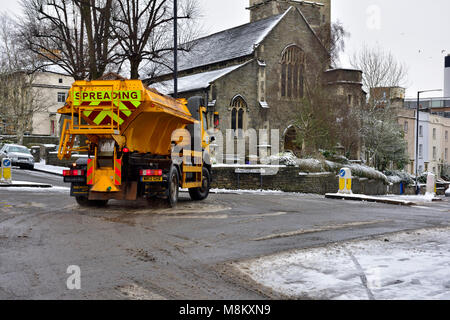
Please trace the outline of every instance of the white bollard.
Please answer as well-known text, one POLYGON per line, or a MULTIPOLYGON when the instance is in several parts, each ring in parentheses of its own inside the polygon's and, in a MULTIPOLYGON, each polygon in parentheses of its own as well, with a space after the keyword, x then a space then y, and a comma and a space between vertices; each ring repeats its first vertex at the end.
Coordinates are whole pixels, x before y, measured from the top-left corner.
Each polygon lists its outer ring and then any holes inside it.
POLYGON ((429 173, 427 177, 426 194, 429 195, 435 196, 436 194, 436 177, 433 173, 429 173))
POLYGON ((338 193, 341 194, 353 194, 352 189, 352 177, 351 170, 348 168, 344 168, 340 170, 339 175, 339 189, 338 193))
POLYGON ((1 160, 1 182, 11 184, 12 177, 11 170, 11 160, 7 158, 5 158, 1 160))

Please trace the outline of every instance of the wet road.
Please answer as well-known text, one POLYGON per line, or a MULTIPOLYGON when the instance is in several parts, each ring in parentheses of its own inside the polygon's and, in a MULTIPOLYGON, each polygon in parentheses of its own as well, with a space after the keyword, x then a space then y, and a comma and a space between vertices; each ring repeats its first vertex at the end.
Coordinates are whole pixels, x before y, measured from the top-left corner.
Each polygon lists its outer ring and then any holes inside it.
POLYGON ((156 201, 125 202, 113 201, 106 208, 96 209, 81 208, 69 196, 61 177, 35 172, 14 170, 15 179, 49 183, 59 187, 52 189, 0 189, 0 299, 264 299, 276 297, 245 279, 237 278, 227 266, 232 262, 294 249, 318 246, 350 239, 365 238, 398 231, 450 225, 450 205, 448 201, 411 207, 399 207, 390 205, 325 199, 317 195, 277 194, 213 194, 204 202, 190 202, 188 194, 182 192, 179 206, 168 210, 163 203, 156 201), (81 290, 69 290, 65 284, 68 278, 67 269, 71 265, 79 266, 81 271, 81 290))

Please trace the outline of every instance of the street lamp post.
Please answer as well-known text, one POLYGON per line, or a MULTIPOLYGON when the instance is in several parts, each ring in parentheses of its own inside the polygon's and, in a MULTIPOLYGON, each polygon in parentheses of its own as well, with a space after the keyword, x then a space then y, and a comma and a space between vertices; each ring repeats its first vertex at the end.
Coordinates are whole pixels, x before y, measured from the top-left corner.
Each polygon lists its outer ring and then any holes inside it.
POLYGON ((416 177, 416 194, 420 194, 420 189, 418 183, 418 170, 419 164, 418 166, 419 160, 419 129, 420 123, 419 119, 420 113, 420 95, 421 93, 432 92, 439 92, 443 90, 441 89, 433 89, 435 90, 430 90, 418 91, 417 100, 416 122, 416 171, 415 169, 416 177))
POLYGON ((173 96, 176 100, 178 97, 178 60, 177 62, 178 54, 178 27, 177 22, 178 18, 177 9, 177 0, 174 0, 174 51, 173 49, 174 57, 174 91, 173 96))

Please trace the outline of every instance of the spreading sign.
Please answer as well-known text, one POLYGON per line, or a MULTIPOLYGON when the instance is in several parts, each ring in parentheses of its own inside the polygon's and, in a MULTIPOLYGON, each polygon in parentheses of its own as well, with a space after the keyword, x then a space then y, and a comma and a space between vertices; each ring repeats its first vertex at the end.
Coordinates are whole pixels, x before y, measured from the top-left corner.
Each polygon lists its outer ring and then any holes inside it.
POLYGON ((139 90, 134 91, 81 91, 83 92, 77 91, 74 92, 74 102, 76 106, 84 102, 90 102, 115 101, 140 101, 142 92, 139 90))

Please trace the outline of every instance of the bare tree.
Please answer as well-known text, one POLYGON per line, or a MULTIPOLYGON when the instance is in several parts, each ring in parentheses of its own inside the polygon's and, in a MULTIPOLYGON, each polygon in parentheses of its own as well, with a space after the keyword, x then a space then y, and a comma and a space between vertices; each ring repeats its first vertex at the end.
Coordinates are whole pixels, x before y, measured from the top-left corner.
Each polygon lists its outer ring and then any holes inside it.
MULTIPOLYGON (((142 63, 166 64, 167 60, 167 54, 173 51, 173 23, 174 19, 173 10, 174 5, 173 0, 116 0, 117 8, 118 8, 113 18, 114 26, 113 32, 115 37, 119 42, 120 50, 116 50, 116 56, 119 57, 121 68, 124 63, 128 64, 131 79, 138 79, 140 75, 139 73, 142 63)), ((179 43, 189 43, 197 34, 195 29, 194 20, 197 16, 199 6, 197 0, 180 0, 179 21, 179 43)), ((180 45, 180 49, 185 48, 180 45)))
POLYGON ((22 144, 24 134, 32 129, 32 120, 35 113, 47 110, 47 97, 33 87, 37 76, 33 71, 39 68, 42 62, 36 59, 35 55, 28 52, 23 48, 18 35, 15 31, 17 26, 11 19, 3 14, 0 18, 0 111, 1 118, 16 132, 18 143, 22 144))
POLYGON ((408 72, 406 66, 397 60, 391 52, 385 51, 379 47, 370 48, 365 45, 359 52, 353 55, 352 62, 352 66, 363 71, 363 85, 365 89, 370 95, 369 101, 365 107, 360 110, 359 118, 361 123, 360 134, 363 140, 363 147, 366 157, 366 161, 372 164, 381 170, 385 170, 391 161, 401 168, 407 162, 406 147, 406 143, 400 127, 397 122, 395 109, 389 104, 380 105, 377 101, 381 99, 380 95, 383 90, 375 90, 376 88, 385 87, 393 87, 402 86, 406 84, 408 72))
POLYGON ((100 78, 105 72, 107 68, 110 64, 114 64, 114 48, 118 45, 118 41, 114 40, 112 37, 114 26, 112 26, 112 17, 114 13, 113 6, 113 0, 74 0, 79 6, 82 19, 85 24, 89 55, 89 77, 91 80, 100 78))
POLYGON ((379 47, 375 47, 371 48, 365 45, 361 50, 353 55, 351 61, 352 66, 357 69, 363 71, 363 85, 365 89, 370 95, 371 89, 381 87, 392 87, 403 86, 407 83, 408 72, 407 67, 402 63, 397 60, 391 52, 386 51, 379 47))
POLYGON ((26 17, 21 26, 23 40, 29 50, 33 52, 46 62, 45 66, 56 65, 77 80, 96 79, 102 76, 110 64, 114 64, 114 49, 117 42, 112 39, 112 23, 113 0, 22 0, 22 5, 26 17))
POLYGON ((54 66, 58 66, 71 76, 76 80, 85 80, 88 76, 88 49, 86 37, 85 23, 80 13, 79 7, 74 1, 58 0, 22 0, 22 6, 25 14, 25 18, 21 24, 21 30, 23 41, 26 45, 28 49, 39 57, 44 61, 43 67, 54 66))
POLYGON ((320 39, 328 52, 330 56, 331 66, 336 67, 339 63, 339 57, 341 53, 345 51, 345 42, 346 38, 350 37, 350 33, 345 29, 344 25, 339 21, 337 21, 330 24, 330 23, 325 24, 319 28, 317 34, 320 39))
POLYGON ((369 108, 361 111, 361 119, 362 125, 360 130, 364 143, 364 149, 367 161, 378 169, 382 171, 386 170, 391 162, 401 169, 408 163, 407 147, 407 143, 404 137, 404 133, 397 121, 396 113, 389 104, 383 107, 369 108))

